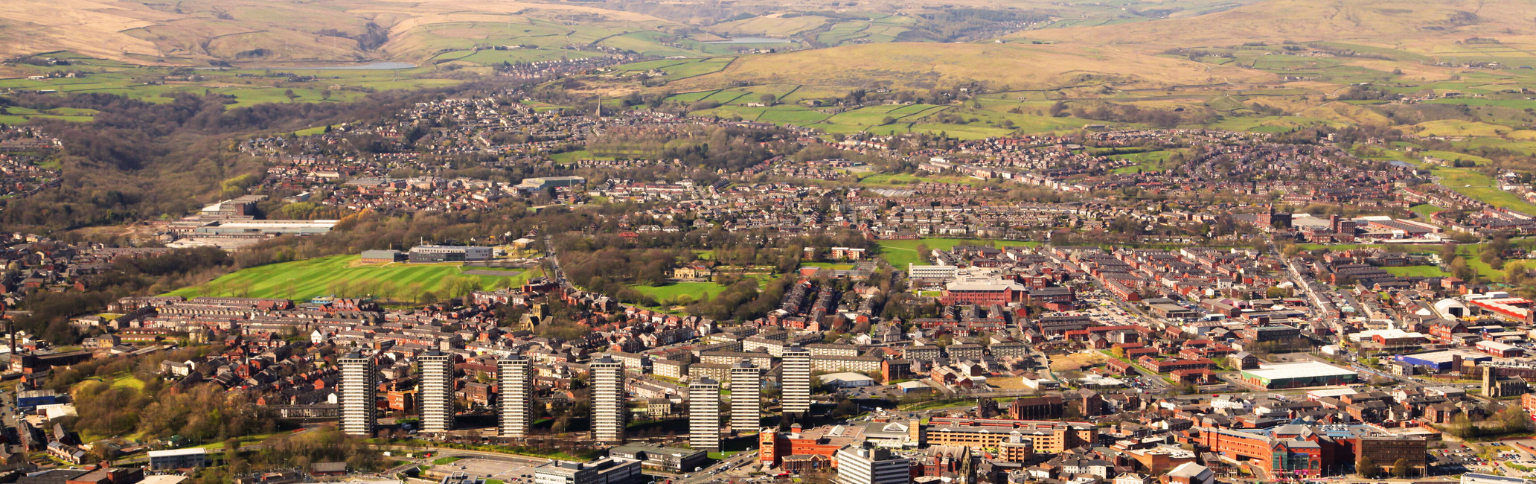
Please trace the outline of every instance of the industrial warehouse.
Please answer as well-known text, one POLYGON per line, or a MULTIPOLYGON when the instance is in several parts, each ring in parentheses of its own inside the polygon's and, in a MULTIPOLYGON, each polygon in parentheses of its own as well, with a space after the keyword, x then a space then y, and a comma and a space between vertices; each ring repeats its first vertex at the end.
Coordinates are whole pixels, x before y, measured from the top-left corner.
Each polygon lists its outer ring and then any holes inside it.
POLYGON ((1269 365, 1260 369, 1242 371, 1241 376, 1244 382, 1252 386, 1270 389, 1344 385, 1354 383, 1358 380, 1358 373, 1318 362, 1269 365))

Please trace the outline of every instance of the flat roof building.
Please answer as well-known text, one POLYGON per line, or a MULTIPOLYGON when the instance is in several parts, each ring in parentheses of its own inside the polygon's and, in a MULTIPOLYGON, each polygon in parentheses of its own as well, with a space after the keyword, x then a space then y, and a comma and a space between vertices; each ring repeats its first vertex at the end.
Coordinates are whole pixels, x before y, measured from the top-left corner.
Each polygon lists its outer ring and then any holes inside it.
POLYGON ((148 451, 149 464, 150 470, 165 470, 202 467, 207 466, 207 448, 188 448, 184 449, 148 451))
POLYGON ((377 372, 376 365, 372 358, 364 356, 357 352, 353 352, 339 359, 342 375, 340 386, 342 409, 341 430, 350 435, 368 436, 372 434, 375 426, 377 397, 377 372))
POLYGON ((640 482, 642 466, 641 461, 622 458, 610 457, 587 463, 564 461, 553 461, 534 468, 534 484, 634 484, 640 482))
POLYGON ((691 382, 689 386, 689 444, 691 448, 703 450, 716 451, 721 450, 720 411, 720 383, 707 377, 691 382))
POLYGON ((1345 385, 1358 381, 1358 376, 1356 372, 1317 362, 1308 362, 1278 365, 1271 365, 1254 370, 1245 370, 1241 372, 1241 378, 1250 385, 1266 389, 1345 385))
POLYGON ((419 357, 419 365, 422 376, 421 389, 421 398, 422 406, 421 415, 422 430, 426 432, 445 432, 453 428, 455 412, 454 391, 454 357, 435 350, 419 357))

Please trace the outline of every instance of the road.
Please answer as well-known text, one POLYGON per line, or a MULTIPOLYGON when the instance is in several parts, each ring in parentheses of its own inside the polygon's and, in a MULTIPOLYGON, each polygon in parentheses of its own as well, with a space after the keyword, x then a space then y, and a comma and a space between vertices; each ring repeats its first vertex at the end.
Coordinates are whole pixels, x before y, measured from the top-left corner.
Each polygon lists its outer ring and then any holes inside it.
POLYGON ((675 484, 700 484, 720 480, 733 480, 739 478, 730 474, 734 472, 743 476, 755 470, 758 457, 757 452, 748 450, 734 455, 697 472, 686 474, 690 477, 675 482, 675 484), (732 468, 728 471, 720 471, 727 466, 732 468))

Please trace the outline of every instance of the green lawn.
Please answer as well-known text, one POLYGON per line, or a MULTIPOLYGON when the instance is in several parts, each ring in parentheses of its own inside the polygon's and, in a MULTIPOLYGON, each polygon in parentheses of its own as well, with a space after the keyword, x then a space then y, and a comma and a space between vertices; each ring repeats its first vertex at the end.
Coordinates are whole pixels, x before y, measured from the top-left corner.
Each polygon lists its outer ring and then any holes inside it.
POLYGON ((1402 267, 1385 267, 1384 269, 1389 273, 1396 276, 1413 277, 1444 277, 1450 275, 1435 266, 1404 266, 1402 267))
MULTIPOLYGON (((238 441, 242 447, 256 443, 259 443, 273 436, 278 435, 278 433, 270 434, 258 434, 238 437, 238 441)), ((216 449, 220 450, 224 449, 224 441, 217 441, 196 446, 193 448, 216 449)))
POLYGON ((111 387, 115 388, 120 387, 126 387, 138 390, 142 389, 145 384, 143 381, 133 376, 129 375, 114 379, 112 382, 111 387))
POLYGON ((936 249, 947 250, 957 245, 983 245, 993 241, 997 247, 1018 246, 1039 246, 1040 242, 944 238, 923 238, 914 240, 893 240, 881 241, 877 243, 879 256, 896 268, 904 270, 909 263, 917 265, 928 265, 919 255, 916 249, 919 244, 925 245, 930 249, 936 249))
POLYGON ((1412 211, 1427 218, 1434 213, 1436 213, 1444 210, 1443 208, 1429 204, 1414 205, 1409 209, 1412 211))
POLYGON ((549 155, 550 159, 558 163, 572 163, 583 160, 611 160, 615 158, 608 156, 601 156, 595 155, 589 151, 585 150, 572 151, 559 153, 549 155))
MULTIPOLYGON (((364 281, 393 282, 402 294, 392 299, 410 298, 415 295, 403 294, 411 285, 420 283, 422 291, 432 291, 441 294, 448 279, 459 275, 464 269, 457 263, 429 264, 396 263, 381 265, 359 265, 357 255, 326 257, 254 267, 226 275, 208 283, 176 290, 165 295, 172 296, 225 296, 284 298, 298 300, 306 300, 321 296, 331 295, 333 282, 344 281, 354 284, 364 281)), ((538 268, 512 276, 462 276, 477 278, 485 289, 503 280, 512 285, 519 285, 530 278, 543 273, 538 268)))
POLYGON ((1156 172, 1164 170, 1166 161, 1173 153, 1172 151, 1161 150, 1149 152, 1113 155, 1109 156, 1112 158, 1129 160, 1137 164, 1119 168, 1112 172, 1116 174, 1134 174, 1146 172, 1156 172))
POLYGON ((801 262, 800 267, 816 267, 829 270, 853 270, 854 264, 823 262, 801 262))
POLYGON ((702 296, 707 295, 713 297, 724 291, 727 287, 713 282, 678 282, 660 286, 639 285, 631 286, 636 290, 664 304, 668 301, 674 301, 681 296, 687 296, 692 300, 697 300, 702 296))
POLYGON ((444 457, 434 460, 433 463, 435 465, 444 465, 452 463, 462 459, 459 457, 444 457))
POLYGON ((976 185, 984 182, 975 178, 960 176, 921 176, 905 173, 876 173, 864 177, 859 180, 860 185, 898 186, 911 184, 920 182, 976 185))

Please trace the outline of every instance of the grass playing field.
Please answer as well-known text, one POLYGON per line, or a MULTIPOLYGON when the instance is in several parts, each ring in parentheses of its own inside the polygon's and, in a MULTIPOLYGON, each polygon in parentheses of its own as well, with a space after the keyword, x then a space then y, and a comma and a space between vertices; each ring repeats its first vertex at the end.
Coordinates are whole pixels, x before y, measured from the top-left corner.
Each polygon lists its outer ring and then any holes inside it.
POLYGON ((355 255, 326 257, 254 267, 223 276, 211 282, 170 292, 165 295, 190 297, 205 296, 287 298, 301 301, 331 294, 333 281, 388 281, 403 289, 419 284, 422 291, 433 291, 441 296, 447 280, 452 277, 469 277, 478 279, 483 289, 499 283, 517 285, 542 272, 535 268, 512 277, 460 275, 465 270, 458 264, 417 264, 397 263, 381 265, 359 265, 359 257, 355 255))
POLYGON ((1383 268, 1389 273, 1396 276, 1411 277, 1444 277, 1450 275, 1434 266, 1405 266, 1403 267, 1389 267, 1383 268))
POLYGON ((920 265, 931 265, 923 261, 916 248, 920 244, 924 245, 929 249, 947 250, 957 245, 984 245, 990 242, 999 247, 1016 246, 1039 246, 1040 242, 991 240, 944 238, 924 238, 913 240, 889 240, 877 242, 878 255, 897 269, 905 269, 909 264, 920 265))

